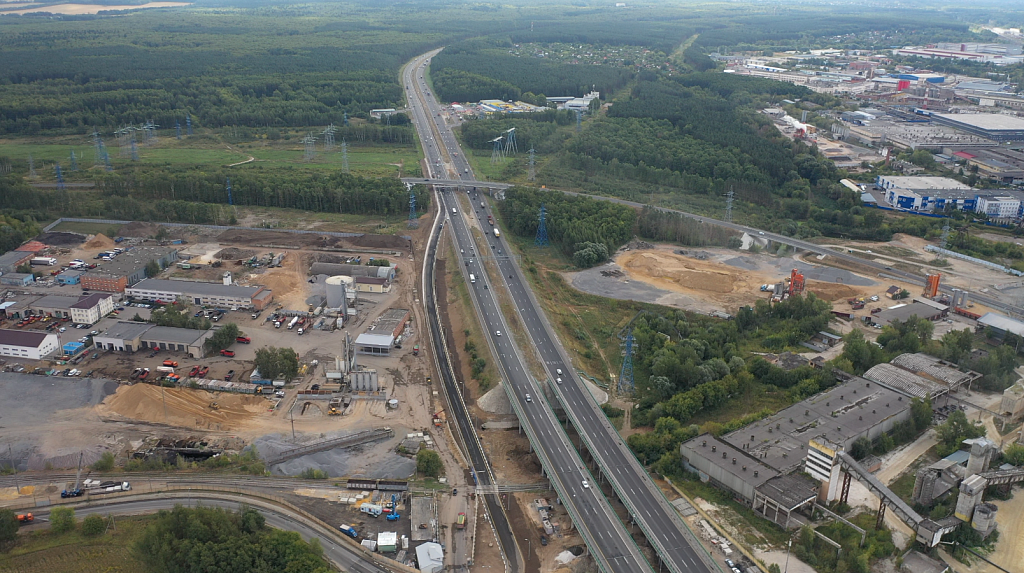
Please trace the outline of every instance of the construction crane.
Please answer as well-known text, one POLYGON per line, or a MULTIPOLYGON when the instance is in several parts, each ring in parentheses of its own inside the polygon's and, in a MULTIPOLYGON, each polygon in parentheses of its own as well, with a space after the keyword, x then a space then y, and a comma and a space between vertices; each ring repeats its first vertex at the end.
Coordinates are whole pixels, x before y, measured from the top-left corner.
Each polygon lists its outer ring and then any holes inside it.
POLYGON ((83 491, 80 487, 81 472, 84 455, 84 452, 80 452, 80 457, 78 465, 74 487, 70 490, 64 490, 60 493, 62 498, 78 497, 82 495, 83 491))

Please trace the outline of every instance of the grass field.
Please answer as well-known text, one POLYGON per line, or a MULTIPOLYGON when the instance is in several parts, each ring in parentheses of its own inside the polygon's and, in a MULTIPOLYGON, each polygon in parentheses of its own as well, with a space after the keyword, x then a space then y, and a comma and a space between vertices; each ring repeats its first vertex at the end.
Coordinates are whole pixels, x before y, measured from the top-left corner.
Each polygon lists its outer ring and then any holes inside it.
POLYGON ((14 547, 6 553, 0 553, 0 573, 49 573, 53 572, 70 573, 102 572, 107 573, 137 573, 146 569, 131 547, 149 521, 145 518, 132 517, 116 519, 114 530, 97 537, 85 537, 77 531, 60 535, 53 534, 47 529, 20 535, 14 547))
MULTIPOLYGON (((254 161, 235 166, 233 169, 262 168, 294 168, 318 170, 340 170, 344 164, 339 142, 332 151, 326 153, 319 149, 313 162, 304 162, 304 145, 297 140, 258 141, 240 144, 225 144, 211 137, 177 140, 172 137, 161 137, 155 145, 148 147, 137 145, 138 162, 132 161, 130 157, 122 157, 113 138, 106 144, 113 168, 118 171, 132 166, 220 168, 246 161, 253 156, 254 161)), ((54 164, 60 163, 65 181, 73 181, 83 178, 88 169, 94 166, 96 151, 86 138, 27 138, 0 140, 0 155, 9 157, 17 163, 24 162, 31 156, 40 181, 56 181, 54 164), (71 171, 70 154, 74 151, 79 172, 71 171)), ((354 174, 375 177, 397 176, 417 169, 420 153, 415 145, 392 145, 364 146, 348 145, 349 169, 354 174)))

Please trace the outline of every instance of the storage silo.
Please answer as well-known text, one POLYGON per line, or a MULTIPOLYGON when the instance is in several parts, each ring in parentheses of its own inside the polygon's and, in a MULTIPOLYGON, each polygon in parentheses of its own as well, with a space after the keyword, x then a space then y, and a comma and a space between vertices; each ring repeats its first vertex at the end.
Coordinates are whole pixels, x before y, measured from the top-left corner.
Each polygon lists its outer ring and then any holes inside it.
POLYGON ((343 276, 333 276, 326 279, 326 302, 327 308, 335 309, 340 308, 347 307, 346 302, 347 279, 350 278, 343 276))

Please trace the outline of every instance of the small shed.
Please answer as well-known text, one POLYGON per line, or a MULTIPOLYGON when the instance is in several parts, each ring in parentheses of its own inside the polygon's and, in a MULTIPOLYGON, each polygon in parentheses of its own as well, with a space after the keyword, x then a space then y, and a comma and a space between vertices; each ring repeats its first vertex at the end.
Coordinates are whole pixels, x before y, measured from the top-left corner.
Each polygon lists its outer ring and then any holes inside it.
POLYGON ((76 355, 85 349, 85 344, 80 342, 75 341, 66 343, 62 347, 63 353, 68 356, 72 356, 76 355))
POLYGON ((73 270, 68 270, 56 276, 56 281, 61 284, 70 285, 75 285, 80 284, 83 271, 73 270))
POLYGON ((27 286, 32 284, 35 280, 34 275, 29 273, 7 273, 0 276, 0 285, 11 286, 27 286))

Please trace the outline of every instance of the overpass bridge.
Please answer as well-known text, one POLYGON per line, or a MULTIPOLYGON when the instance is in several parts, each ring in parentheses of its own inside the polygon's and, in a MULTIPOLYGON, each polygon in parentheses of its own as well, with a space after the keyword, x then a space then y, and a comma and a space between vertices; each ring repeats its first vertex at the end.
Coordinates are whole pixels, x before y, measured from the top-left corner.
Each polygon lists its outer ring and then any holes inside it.
POLYGON ((403 183, 410 184, 432 185, 444 187, 468 187, 492 189, 502 190, 510 188, 514 186, 514 184, 475 180, 473 179, 449 179, 427 178, 412 178, 409 177, 400 179, 403 183))

